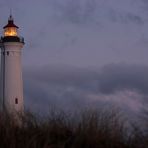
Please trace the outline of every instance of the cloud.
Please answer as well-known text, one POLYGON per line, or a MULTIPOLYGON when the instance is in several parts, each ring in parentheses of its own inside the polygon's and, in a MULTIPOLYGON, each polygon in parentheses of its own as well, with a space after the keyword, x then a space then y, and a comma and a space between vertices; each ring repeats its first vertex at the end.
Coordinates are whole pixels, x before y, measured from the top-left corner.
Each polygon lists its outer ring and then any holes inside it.
POLYGON ((103 104, 114 104, 121 107, 121 108, 130 110, 134 111, 140 111, 143 107, 143 102, 147 102, 146 98, 148 97, 148 76, 147 78, 148 72, 148 67, 144 66, 133 65, 119 64, 112 64, 104 67, 98 70, 82 69, 74 67, 65 67, 67 66, 56 67, 48 66, 35 69, 29 69, 24 71, 26 71, 24 76, 25 80, 25 94, 26 102, 30 107, 29 103, 30 104, 41 109, 41 110, 48 109, 49 105, 53 106, 57 106, 66 109, 71 109, 78 110, 82 108, 89 107, 99 107, 103 104))
POLYGON ((145 66, 138 66, 134 65, 130 66, 126 65, 107 65, 109 66, 105 66, 102 71, 99 80, 99 84, 100 92, 104 93, 106 94, 111 93, 111 94, 121 90, 128 89, 134 90, 139 92, 140 93, 147 95, 148 93, 148 76, 147 78, 148 72, 148 68, 145 66))
POLYGON ((118 12, 117 10, 111 9, 108 11, 108 19, 112 21, 113 22, 126 23, 124 24, 133 23, 138 25, 142 25, 144 24, 144 20, 143 17, 142 17, 139 15, 133 12, 120 12, 120 11, 118 12))
POLYGON ((57 0, 54 0, 52 3, 55 11, 53 12, 55 12, 55 16, 59 19, 76 24, 83 24, 93 20, 94 12, 95 14, 96 5, 96 1, 94 0, 74 0, 76 1, 70 0, 66 0, 62 2, 57 0))
POLYGON ((143 24, 144 22, 144 18, 142 14, 138 12, 137 11, 137 10, 141 10, 141 6, 140 8, 138 1, 133 4, 132 0, 122 2, 115 0, 110 1, 112 2, 105 2, 102 0, 99 1, 95 0, 74 0, 76 1, 70 0, 65 0, 61 2, 62 1, 56 0, 48 2, 52 5, 54 9, 53 10, 54 17, 62 22, 66 22, 74 24, 84 24, 82 25, 91 24, 93 23, 97 25, 100 23, 102 23, 104 24, 106 20, 109 21, 113 22, 126 23, 126 24, 130 23, 139 24, 143 24))

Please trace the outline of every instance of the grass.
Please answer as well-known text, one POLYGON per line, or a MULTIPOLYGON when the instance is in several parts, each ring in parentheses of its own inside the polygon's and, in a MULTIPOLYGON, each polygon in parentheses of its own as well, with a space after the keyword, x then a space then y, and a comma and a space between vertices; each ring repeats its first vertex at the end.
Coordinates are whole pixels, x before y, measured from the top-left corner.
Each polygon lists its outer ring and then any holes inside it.
MULTIPOLYGON (((84 112, 72 114, 59 111, 50 111, 47 117, 42 117, 31 113, 27 111, 24 116, 19 116, 19 122, 13 119, 17 119, 10 115, 5 115, 2 113, 0 113, 0 148, 147 148, 148 142, 148 133, 142 131, 140 127, 136 126, 135 124, 131 124, 129 121, 125 120, 119 111, 93 111, 87 110, 84 112)), ((148 123, 147 121, 143 121, 148 123)))

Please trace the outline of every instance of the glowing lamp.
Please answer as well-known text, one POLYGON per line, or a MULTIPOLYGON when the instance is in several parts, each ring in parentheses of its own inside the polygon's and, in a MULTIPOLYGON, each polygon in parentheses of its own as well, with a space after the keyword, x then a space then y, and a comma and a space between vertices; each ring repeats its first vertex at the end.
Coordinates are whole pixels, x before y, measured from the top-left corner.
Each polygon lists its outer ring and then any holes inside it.
POLYGON ((4 35, 5 37, 10 36, 18 36, 18 29, 19 27, 15 25, 13 19, 11 15, 10 16, 8 20, 8 24, 2 28, 4 28, 4 35))

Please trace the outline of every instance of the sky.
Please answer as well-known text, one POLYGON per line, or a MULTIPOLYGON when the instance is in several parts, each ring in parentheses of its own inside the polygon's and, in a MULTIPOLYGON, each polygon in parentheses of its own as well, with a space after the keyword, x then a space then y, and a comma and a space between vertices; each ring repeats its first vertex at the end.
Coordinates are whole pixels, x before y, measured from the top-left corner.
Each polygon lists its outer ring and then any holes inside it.
POLYGON ((135 113, 140 112, 147 107, 148 97, 148 39, 148 0, 61 0, 0 0, 0 23, 1 33, 3 32, 2 27, 6 24, 11 8, 15 22, 20 28, 20 36, 25 37, 25 45, 23 51, 23 68, 24 90, 25 101, 26 107, 34 108, 41 111, 46 110, 51 106, 57 106, 64 109, 71 109, 78 110, 85 107, 96 108, 108 105, 114 105, 121 108, 126 111, 134 112, 135 113))

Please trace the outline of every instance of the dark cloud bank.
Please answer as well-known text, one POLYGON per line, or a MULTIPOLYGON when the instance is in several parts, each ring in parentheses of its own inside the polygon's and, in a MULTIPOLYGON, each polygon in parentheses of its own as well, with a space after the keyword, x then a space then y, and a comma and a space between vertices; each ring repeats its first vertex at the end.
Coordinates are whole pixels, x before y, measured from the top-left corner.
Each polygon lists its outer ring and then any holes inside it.
POLYGON ((142 24, 144 23, 143 16, 142 17, 140 13, 138 13, 134 10, 136 5, 136 9, 143 9, 140 7, 145 7, 142 5, 145 5, 145 1, 139 2, 135 0, 135 2, 134 2, 131 0, 121 2, 117 0, 113 0, 110 2, 106 2, 102 0, 74 0, 76 1, 70 0, 63 0, 62 2, 59 0, 52 0, 48 3, 54 8, 53 11, 54 14, 56 19, 61 19, 61 21, 65 21, 76 24, 83 24, 83 25, 87 23, 94 23, 99 24, 97 23, 103 20, 101 19, 106 19, 113 22, 128 23, 132 22, 133 23, 138 24, 142 24), (127 7, 131 7, 131 9, 130 9, 127 7))
POLYGON ((31 107, 38 110, 47 111, 50 106, 56 106, 63 109, 70 109, 79 110, 86 107, 91 107, 96 108, 105 105, 113 104, 117 106, 122 107, 122 109, 126 109, 136 112, 141 110, 145 108, 145 104, 147 103, 148 91, 148 67, 146 66, 131 65, 121 64, 111 64, 105 66, 102 68, 97 70, 91 69, 82 69, 74 67, 62 66, 48 66, 37 68, 30 69, 26 68, 24 72, 25 92, 26 106, 31 107))

